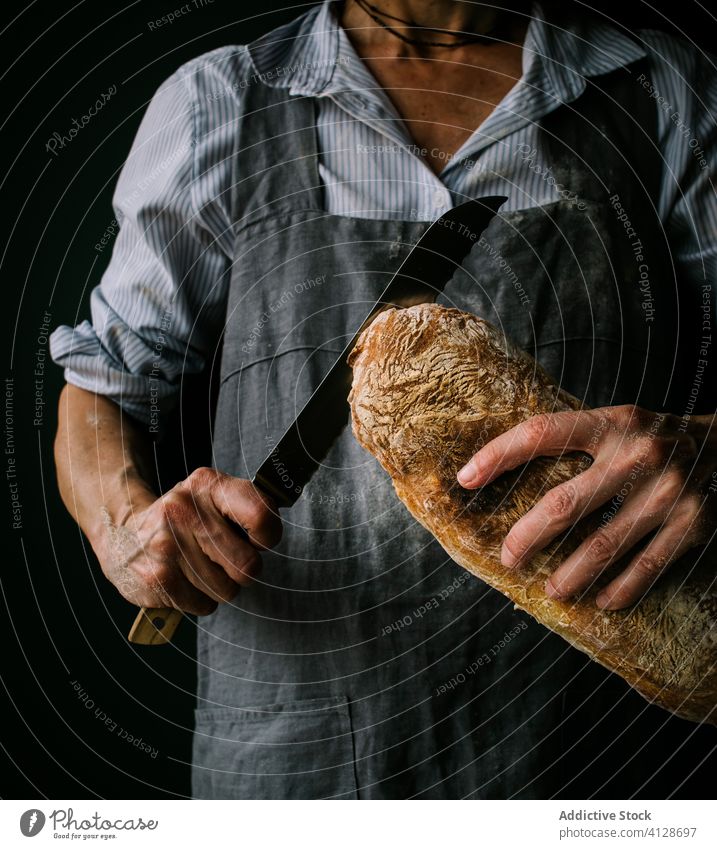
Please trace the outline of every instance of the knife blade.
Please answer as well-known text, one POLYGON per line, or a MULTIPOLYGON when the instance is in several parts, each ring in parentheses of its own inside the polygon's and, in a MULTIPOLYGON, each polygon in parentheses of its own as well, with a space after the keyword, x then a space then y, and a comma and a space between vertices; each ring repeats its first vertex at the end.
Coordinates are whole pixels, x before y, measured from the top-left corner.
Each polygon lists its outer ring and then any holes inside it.
MULTIPOLYGON (((274 500, 279 507, 290 507, 297 501, 306 485, 349 420, 350 412, 348 400, 353 373, 347 360, 361 333, 380 312, 391 307, 405 307, 433 301, 440 294, 507 198, 499 195, 465 202, 453 208, 430 224, 408 254, 328 372, 254 475, 252 483, 274 500)), ((162 644, 169 641, 184 614, 173 608, 142 608, 130 630, 129 641, 143 644, 162 644)))
POLYGON ((506 199, 502 197, 488 197, 478 200, 470 200, 452 209, 432 223, 413 247, 327 374, 255 474, 253 483, 275 499, 280 507, 289 507, 293 505, 349 419, 348 399, 353 374, 347 360, 361 333, 378 313, 392 306, 404 307, 435 300, 461 264, 506 199))

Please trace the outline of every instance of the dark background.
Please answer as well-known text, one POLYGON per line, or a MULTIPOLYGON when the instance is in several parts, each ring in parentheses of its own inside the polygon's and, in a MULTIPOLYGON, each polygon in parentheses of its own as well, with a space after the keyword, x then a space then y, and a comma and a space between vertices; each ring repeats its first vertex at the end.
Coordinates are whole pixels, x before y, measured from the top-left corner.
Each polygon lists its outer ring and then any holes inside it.
MULTIPOLYGON (((35 2, 5 5, 0 55, 8 62, 1 87, 7 101, 1 129, 4 155, 0 208, 7 240, 2 256, 3 307, 8 320, 4 344, 5 377, 14 379, 14 455, 4 454, 0 515, 7 537, 1 571, 3 639, 1 670, 4 706, 0 736, 7 764, 0 764, 2 798, 136 798, 188 796, 194 680, 194 628, 185 622, 172 646, 140 649, 127 643, 126 634, 136 611, 105 581, 83 537, 60 503, 54 476, 52 446, 62 374, 50 362, 40 328, 47 309, 51 326, 74 324, 88 316, 87 298, 109 259, 109 248, 99 254, 94 247, 112 220, 111 192, 144 108, 160 82, 184 61, 220 45, 245 42, 302 12, 303 4, 287 7, 275 0, 232 2, 216 0, 153 32, 147 23, 181 6, 182 2, 84 3, 35 2), (56 158, 44 148, 54 130, 63 133, 113 84, 118 93, 56 158), (5 470, 10 455, 16 460, 18 490, 22 505, 22 529, 13 529, 5 470), (35 368, 46 355, 42 394, 46 409, 41 425, 34 425, 35 368), (159 752, 155 757, 118 736, 121 728, 159 752)), ((644 731, 633 741, 620 741, 621 757, 633 746, 636 757, 645 757, 644 798, 714 796, 714 766, 707 763, 717 740, 714 729, 698 728, 655 709, 642 715, 644 731), (638 743, 654 733, 669 762, 651 762, 638 743)), ((716 29, 709 15, 693 0, 680 3, 623 4, 620 19, 624 25, 682 31, 705 49, 714 49, 716 29)), ((204 457, 203 433, 207 407, 185 409, 185 454, 175 442, 159 448, 166 485, 204 457)), ((612 769, 609 752, 590 767, 593 787, 610 798, 612 769)), ((575 756, 576 764, 588 764, 609 735, 609 727, 597 730, 575 756)), ((643 710, 637 696, 625 709, 643 710)))

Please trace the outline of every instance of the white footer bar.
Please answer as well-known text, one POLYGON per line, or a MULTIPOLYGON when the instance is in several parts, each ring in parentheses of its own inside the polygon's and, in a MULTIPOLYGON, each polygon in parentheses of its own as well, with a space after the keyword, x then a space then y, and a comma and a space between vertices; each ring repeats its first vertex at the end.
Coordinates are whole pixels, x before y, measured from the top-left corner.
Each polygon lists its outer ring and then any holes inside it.
POLYGON ((147 800, 99 801, 90 800, 50 801, 39 800, 0 801, 0 847, 83 845, 140 846, 204 849, 276 847, 282 849, 429 849, 471 849, 481 847, 529 847, 535 849, 562 847, 643 847, 713 849, 717 846, 717 820, 714 802, 682 801, 606 802, 560 801, 387 801, 360 803, 349 801, 167 801, 147 800))

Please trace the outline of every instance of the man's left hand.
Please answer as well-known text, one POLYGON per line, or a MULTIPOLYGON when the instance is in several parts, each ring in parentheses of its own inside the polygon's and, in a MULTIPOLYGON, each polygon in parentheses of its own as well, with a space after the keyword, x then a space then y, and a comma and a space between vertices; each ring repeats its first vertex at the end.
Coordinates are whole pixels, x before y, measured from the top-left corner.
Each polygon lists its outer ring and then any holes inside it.
POLYGON ((545 584, 547 595, 563 600, 586 589, 614 561, 640 544, 637 552, 623 571, 603 588, 595 600, 599 608, 617 610, 635 603, 670 564, 694 546, 708 542, 717 528, 717 429, 714 416, 693 416, 686 420, 669 414, 658 414, 630 405, 538 415, 525 421, 485 444, 458 473, 458 480, 467 490, 484 486, 503 473, 539 456, 556 456, 575 451, 585 452, 594 459, 590 468, 549 491, 511 529, 504 542, 500 558, 506 567, 519 567, 583 517, 610 501, 614 505, 600 524, 557 569, 545 584))

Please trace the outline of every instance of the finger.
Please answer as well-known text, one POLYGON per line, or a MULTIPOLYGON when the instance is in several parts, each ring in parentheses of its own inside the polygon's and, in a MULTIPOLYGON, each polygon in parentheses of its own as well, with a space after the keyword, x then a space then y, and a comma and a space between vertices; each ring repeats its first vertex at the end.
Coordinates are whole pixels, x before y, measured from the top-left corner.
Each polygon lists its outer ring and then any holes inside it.
POLYGON ((627 486, 632 490, 633 483, 625 484, 625 470, 614 463, 597 463, 589 469, 566 482, 549 490, 531 510, 527 513, 512 527, 503 544, 501 555, 502 565, 509 567, 519 566, 548 545, 560 534, 571 527, 585 515, 606 502, 627 486))
POLYGON ((568 411, 552 414, 542 414, 530 418, 491 440, 478 451, 458 473, 457 477, 460 484, 468 489, 485 485, 503 473, 515 468, 537 456, 556 456, 571 450, 581 450, 589 445, 596 422, 590 413, 568 411))
POLYGON ((232 581, 240 585, 248 585, 259 574, 261 567, 261 558, 256 547, 249 542, 239 528, 230 524, 218 511, 213 511, 213 515, 204 515, 200 525, 194 532, 194 537, 201 551, 214 563, 221 567, 232 581))
POLYGON ((237 582, 232 579, 221 566, 211 560, 201 549, 194 538, 180 546, 178 563, 186 579, 198 590, 213 600, 220 603, 228 602, 235 598, 240 588, 237 582))
POLYGON ((170 607, 197 615, 208 615, 216 609, 218 603, 192 584, 185 575, 178 561, 178 552, 174 547, 171 557, 149 560, 136 570, 143 589, 133 600, 139 605, 147 607, 170 607))
MULTIPOLYGON (((218 603, 196 587, 182 575, 173 582, 171 591, 164 592, 159 596, 159 600, 149 603, 143 603, 143 606, 152 607, 171 607, 193 615, 204 616, 211 614, 217 609, 218 603)), ((176 570, 181 571, 178 565, 176 570)))
POLYGON ((597 607, 608 610, 616 610, 625 608, 637 602, 648 590, 669 565, 680 557, 694 545, 690 525, 683 521, 676 519, 668 523, 656 534, 643 551, 639 553, 626 569, 600 592, 596 599, 597 607))
POLYGON ((277 510, 272 501, 249 482, 229 475, 219 474, 210 492, 212 503, 221 514, 235 522, 245 529, 251 543, 261 548, 271 548, 280 541, 282 533, 282 524, 277 510))
POLYGON ((547 595, 553 598, 567 598, 586 589, 608 566, 635 545, 647 534, 659 526, 668 514, 671 505, 656 497, 655 486, 641 488, 630 498, 626 499, 617 515, 594 532, 571 554, 546 582, 545 589, 547 595))

